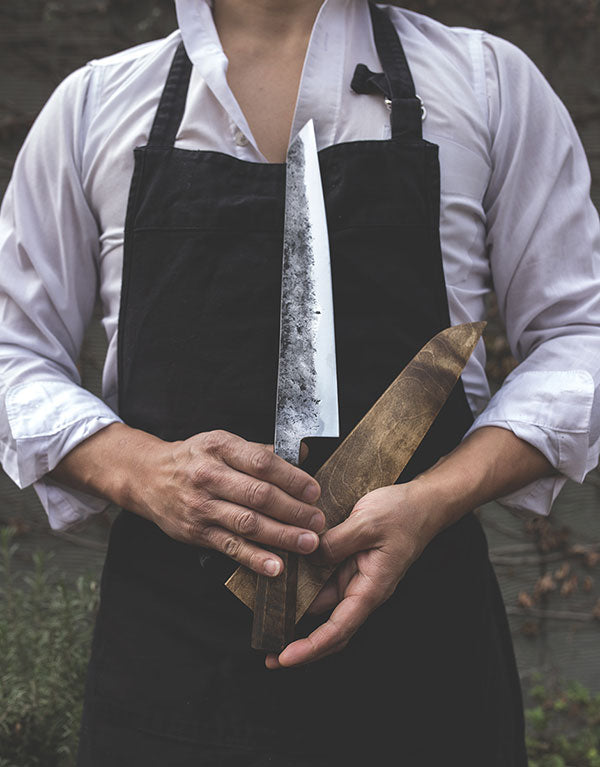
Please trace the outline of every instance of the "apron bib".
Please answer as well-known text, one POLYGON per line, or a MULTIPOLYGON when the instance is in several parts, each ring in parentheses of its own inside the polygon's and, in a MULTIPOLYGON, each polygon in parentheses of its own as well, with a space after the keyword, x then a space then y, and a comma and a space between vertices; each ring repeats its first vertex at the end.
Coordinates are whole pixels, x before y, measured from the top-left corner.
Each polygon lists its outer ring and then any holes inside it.
MULTIPOLYGON (((86 688, 78 767, 229 765, 347 765, 371 760, 416 767, 458 763, 463 767, 524 767, 526 763, 521 693, 505 611, 478 518, 471 512, 434 539, 400 583, 394 595, 370 617, 343 652, 306 667, 273 672, 264 668, 264 654, 250 650, 251 612, 222 585, 236 565, 219 554, 172 540, 149 521, 123 509, 113 525, 101 586, 101 598, 86 688)), ((173 146, 186 101, 191 64, 181 43, 176 52, 147 146, 135 150, 135 166, 126 220, 118 363, 120 415, 126 423, 167 440, 182 440, 204 430, 225 429, 255 442, 273 442, 284 211, 285 165, 246 162, 218 152, 181 150, 173 146)), ((398 35, 385 12, 371 5, 373 28, 383 76, 359 67, 352 86, 359 92, 382 91, 391 109, 391 140, 348 142, 319 152, 331 246, 341 429, 343 439, 420 348, 439 331, 450 325, 439 238, 440 189, 438 147, 422 139, 421 107, 398 35)), ((399 481, 407 481, 455 448, 473 420, 460 382, 399 481)), ((340 440, 313 439, 307 469, 314 473, 340 440)), ((297 636, 305 635, 325 619, 306 616, 297 626, 297 636)))

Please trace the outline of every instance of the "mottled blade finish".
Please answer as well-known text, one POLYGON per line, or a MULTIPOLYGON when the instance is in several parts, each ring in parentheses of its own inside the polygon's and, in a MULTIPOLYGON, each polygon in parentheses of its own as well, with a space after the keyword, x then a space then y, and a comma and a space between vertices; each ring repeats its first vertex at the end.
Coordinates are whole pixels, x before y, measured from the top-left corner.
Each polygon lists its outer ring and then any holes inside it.
MULTIPOLYGON (((275 437, 275 453, 294 465, 298 465, 301 440, 306 437, 322 436, 339 437, 337 386, 330 259, 328 235, 321 178, 313 124, 311 120, 299 133, 291 144, 287 156, 285 213, 282 276, 279 363, 278 374, 275 437)), ((295 554, 277 550, 284 563, 284 570, 278 578, 255 577, 256 588, 253 600, 255 611, 252 635, 252 648, 276 653, 293 639, 296 609, 298 558, 295 554)))
MULTIPOLYGON (((319 506, 327 519, 327 528, 333 527, 345 519, 359 499, 376 488, 391 485, 396 481, 425 436, 458 380, 482 334, 486 323, 481 322, 466 324, 447 329, 438 334, 418 353, 316 474, 322 490, 319 506)), ((296 621, 300 619, 332 573, 332 568, 316 566, 303 556, 299 563, 296 621)), ((254 608, 256 575, 244 568, 238 568, 226 583, 227 587, 250 608, 254 608)))
POLYGON ((329 245, 324 200, 313 123, 311 119, 298 134, 290 146, 287 157, 284 238, 282 275, 280 341, 275 434, 275 452, 293 464, 298 464, 300 441, 306 437, 339 437, 336 363, 329 245))

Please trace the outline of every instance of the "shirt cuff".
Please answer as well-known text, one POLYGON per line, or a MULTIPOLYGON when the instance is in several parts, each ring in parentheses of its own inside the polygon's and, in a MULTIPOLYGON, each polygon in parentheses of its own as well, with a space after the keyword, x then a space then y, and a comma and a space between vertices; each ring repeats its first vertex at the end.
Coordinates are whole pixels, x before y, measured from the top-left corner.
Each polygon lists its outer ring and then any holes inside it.
POLYGON ((71 488, 66 487, 49 479, 42 479, 33 483, 33 487, 43 507, 47 514, 50 526, 53 530, 64 531, 84 521, 93 515, 101 513, 110 506, 110 502, 71 488))
POLYGON ((44 476, 55 468, 62 458, 85 439, 112 423, 121 421, 117 414, 95 395, 70 381, 34 381, 17 385, 7 392, 5 401, 6 413, 12 439, 3 448, 3 467, 9 477, 21 488, 33 485, 47 514, 52 529, 62 529, 103 510, 108 506, 108 502, 82 492, 61 486, 44 476))
POLYGON ((590 429, 595 390, 594 380, 588 371, 529 371, 518 374, 518 367, 491 400, 486 408, 476 419, 467 435, 484 426, 494 426, 510 430, 518 437, 537 448, 558 472, 560 476, 540 479, 513 493, 498 499, 500 503, 514 509, 548 515, 554 501, 568 478, 581 483, 588 472, 598 464, 599 442, 590 446, 590 429))

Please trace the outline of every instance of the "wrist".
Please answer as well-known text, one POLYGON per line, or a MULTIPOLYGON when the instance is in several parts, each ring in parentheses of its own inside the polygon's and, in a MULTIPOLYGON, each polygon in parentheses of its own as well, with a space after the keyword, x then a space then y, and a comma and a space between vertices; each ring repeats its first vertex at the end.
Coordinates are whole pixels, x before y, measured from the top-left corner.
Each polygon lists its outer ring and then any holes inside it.
POLYGON ((105 499, 143 516, 149 517, 149 507, 146 500, 153 476, 160 464, 157 458, 157 451, 168 444, 153 436, 119 422, 115 422, 98 431, 83 441, 67 454, 50 474, 53 479, 65 485, 105 499))
POLYGON ((552 475, 555 471, 545 457, 534 447, 518 438, 510 430, 494 427, 483 427, 468 436, 450 453, 415 480, 415 487, 426 497, 435 499, 439 509, 432 518, 441 525, 441 529, 455 522, 470 511, 509 492, 513 492, 542 477, 552 475))
POLYGON ((113 441, 106 447, 112 451, 112 458, 107 463, 111 470, 104 472, 107 490, 114 503, 148 519, 153 519, 152 490, 156 480, 169 459, 171 444, 140 430, 126 427, 113 435, 113 441))
POLYGON ((443 459, 426 472, 416 478, 410 483, 412 496, 415 506, 423 511, 429 532, 433 537, 456 522, 479 505, 477 501, 479 484, 473 472, 457 471, 447 459, 443 459))

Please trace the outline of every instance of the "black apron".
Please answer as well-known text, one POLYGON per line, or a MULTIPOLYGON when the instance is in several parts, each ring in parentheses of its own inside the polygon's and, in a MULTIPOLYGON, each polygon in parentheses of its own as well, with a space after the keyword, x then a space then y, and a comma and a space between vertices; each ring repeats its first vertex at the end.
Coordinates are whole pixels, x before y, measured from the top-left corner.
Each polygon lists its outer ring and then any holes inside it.
MULTIPOLYGON (((273 672, 264 668, 264 654, 250 649, 251 612, 222 585, 235 566, 221 555, 172 540, 151 523, 123 509, 113 525, 101 586, 101 601, 87 679, 79 767, 235 765, 345 765, 369 761, 418 767, 457 763, 464 767, 522 767, 526 764, 521 693, 505 611, 479 521, 472 512, 436 537, 401 581, 394 595, 368 619, 344 651, 309 666, 273 672)), ((167 440, 182 440, 200 432, 223 428, 255 442, 271 443, 274 429, 285 178, 285 165, 246 162, 218 152, 181 150, 173 146, 185 105, 191 66, 182 44, 175 55, 147 146, 135 150, 135 167, 126 220, 118 363, 120 413, 126 423, 167 440)), ((347 142, 319 152, 331 246, 341 427, 343 438, 421 347, 450 323, 439 240, 440 191, 438 147, 422 139, 421 108, 398 35, 385 13, 371 5, 375 41, 384 74, 376 77, 360 66, 352 84, 358 92, 383 91, 391 108, 391 140, 347 142)), ((410 480, 459 443, 473 420, 460 382, 400 481, 410 480)), ((308 469, 313 472, 338 444, 337 440, 313 440, 308 469)), ((325 619, 307 616, 298 624, 298 636, 305 635, 325 619)))

